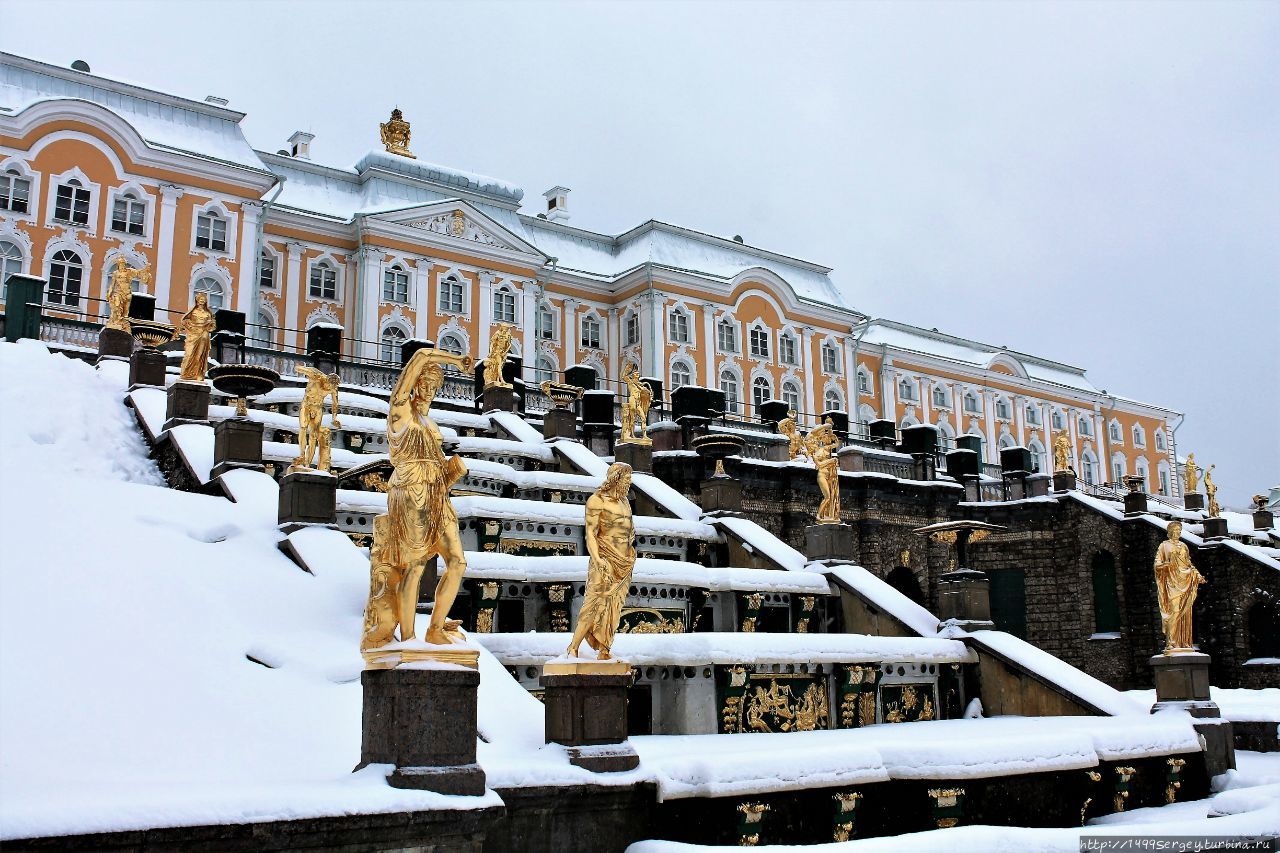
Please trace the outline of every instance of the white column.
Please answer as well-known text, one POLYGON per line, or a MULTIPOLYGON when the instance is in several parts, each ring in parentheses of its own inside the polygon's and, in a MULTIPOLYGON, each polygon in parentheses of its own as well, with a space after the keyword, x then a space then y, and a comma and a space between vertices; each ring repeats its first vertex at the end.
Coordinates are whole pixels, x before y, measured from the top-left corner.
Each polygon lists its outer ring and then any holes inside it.
POLYGON ((932 412, 932 400, 933 380, 921 377, 917 384, 921 398, 920 402, 921 410, 921 422, 925 424, 932 424, 934 420, 932 412))
MULTIPOLYGON (((815 398, 813 356, 813 330, 808 327, 801 329, 802 365, 804 382, 805 408, 809 414, 808 424, 816 424, 815 413, 820 412, 820 405, 815 398)), ((856 412, 850 412, 850 420, 857 420, 856 412)))
POLYGON ((850 336, 845 336, 841 342, 844 367, 846 391, 845 398, 846 415, 850 415, 850 420, 856 420, 856 413, 848 412, 856 396, 856 366, 853 348, 854 339, 850 336))
POLYGON ((1082 469, 1081 458, 1081 450, 1078 433, 1078 428, 1076 414, 1073 407, 1067 406, 1065 415, 1067 422, 1067 427, 1072 449, 1074 466, 1077 470, 1077 474, 1083 479, 1084 473, 1082 469))
POLYGON ((537 295, 536 281, 525 281, 519 293, 521 301, 520 314, 523 329, 522 344, 523 362, 526 368, 531 368, 536 365, 537 353, 536 325, 537 295))
POLYGON ((717 342, 715 331, 715 306, 709 302, 703 302, 702 306, 703 316, 703 347, 705 363, 704 368, 705 372, 703 386, 709 388, 718 388, 715 372, 715 361, 717 342))
POLYGON ((621 346, 620 321, 620 312, 618 308, 610 308, 607 315, 606 330, 607 342, 604 342, 608 353, 608 361, 609 379, 618 380, 620 367, 619 358, 621 346))
MULTIPOLYGON (((298 330, 298 318, 300 307, 305 296, 306 285, 302 277, 302 261, 304 246, 297 241, 290 241, 287 245, 287 282, 281 282, 281 297, 284 301, 285 315, 282 321, 286 330, 298 330)), ((287 346, 290 342, 290 336, 294 336, 292 342, 295 346, 299 344, 296 332, 290 331, 283 334, 282 339, 287 346)))
POLYGON ((668 300, 665 294, 655 293, 651 304, 652 324, 652 333, 650 341, 652 351, 649 370, 649 375, 656 378, 661 378, 668 395, 670 390, 668 386, 669 378, 666 371, 667 361, 666 354, 668 334, 667 329, 667 306, 668 300))
MULTIPOLYGON (((161 202, 155 283, 156 307, 163 310, 170 308, 171 292, 171 279, 173 272, 173 256, 177 201, 183 196, 185 191, 176 185, 162 184, 160 188, 161 202)), ((164 320, 163 314, 156 319, 164 320)))
POLYGON ((1013 416, 1014 424, 1015 439, 1019 445, 1026 446, 1025 427, 1025 407, 1027 402, 1025 397, 1020 396, 1014 396, 1012 404, 1014 408, 1013 416))
POLYGON ((563 302, 563 315, 562 322, 564 351, 566 360, 563 366, 566 369, 577 364, 578 356, 579 333, 578 320, 576 312, 577 301, 571 298, 565 298, 563 302))
POLYGON ((957 437, 964 434, 963 421, 963 389, 961 385, 957 383, 952 385, 952 418, 955 428, 955 432, 957 437))
MULTIPOLYGON (((345 337, 350 338, 359 338, 359 316, 360 312, 358 300, 359 286, 359 268, 356 252, 347 253, 343 283, 342 301, 343 309, 342 315, 345 337)), ((351 356, 359 355, 354 346, 350 346, 344 341, 344 347, 351 356)))
POLYGON ((429 339, 429 320, 431 313, 429 280, 433 262, 426 258, 413 258, 414 268, 411 292, 411 302, 415 311, 415 337, 424 340, 429 339))
POLYGON ((239 258, 239 282, 234 295, 234 309, 247 315, 247 322, 256 323, 256 307, 258 303, 258 269, 260 258, 257 243, 257 225, 264 206, 262 202, 249 201, 242 203, 242 211, 239 258))
POLYGON ((886 358, 882 366, 881 410, 880 415, 882 419, 890 420, 896 422, 896 371, 892 369, 892 361, 886 358))
POLYGON ((987 461, 998 461, 998 439, 994 414, 995 404, 995 394, 990 392, 984 392, 983 401, 983 406, 985 414, 986 450, 987 461))
POLYGON ((360 249, 359 268, 359 285, 356 297, 360 308, 359 337, 363 342, 359 347, 361 356, 366 359, 375 360, 380 356, 378 325, 379 321, 380 273, 385 252, 380 247, 364 246, 360 249))

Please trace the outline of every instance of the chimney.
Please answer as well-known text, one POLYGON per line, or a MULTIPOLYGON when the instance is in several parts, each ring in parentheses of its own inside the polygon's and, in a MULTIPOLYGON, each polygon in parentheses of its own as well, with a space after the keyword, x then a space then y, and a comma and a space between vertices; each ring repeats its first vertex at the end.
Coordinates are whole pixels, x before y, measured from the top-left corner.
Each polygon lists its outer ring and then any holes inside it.
POLYGON ((314 134, 309 133, 302 131, 297 131, 289 137, 288 143, 291 156, 303 159, 310 159, 310 144, 315 138, 314 134))
POLYGON ((556 186, 542 193, 547 200, 546 218, 551 221, 566 222, 570 216, 567 206, 567 199, 571 189, 561 186, 556 186))

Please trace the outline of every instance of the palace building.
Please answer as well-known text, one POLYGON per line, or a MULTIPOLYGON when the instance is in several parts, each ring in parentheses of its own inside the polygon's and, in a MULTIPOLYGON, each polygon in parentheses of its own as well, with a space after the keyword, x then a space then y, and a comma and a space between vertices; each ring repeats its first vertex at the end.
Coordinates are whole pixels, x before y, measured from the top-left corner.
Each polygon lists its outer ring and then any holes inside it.
POLYGON ((121 257, 132 267, 151 266, 158 310, 182 312, 202 290, 213 307, 234 308, 249 317, 251 339, 258 348, 296 353, 317 323, 344 328, 344 358, 356 363, 398 362, 402 342, 429 339, 445 351, 484 353, 495 323, 512 323, 528 380, 541 381, 583 364, 613 382, 629 360, 670 389, 692 384, 723 390, 729 416, 753 420, 766 400, 783 400, 809 426, 831 411, 845 411, 856 426, 881 418, 902 426, 937 424, 944 445, 962 434, 980 436, 988 463, 1004 447, 1027 446, 1039 471, 1049 471, 1050 437, 1065 429, 1080 479, 1098 485, 1141 475, 1152 495, 1179 496, 1174 433, 1182 414, 1098 390, 1080 367, 858 312, 847 300, 831 268, 779 252, 651 219, 617 236, 598 233, 571 219, 570 189, 553 186, 528 213, 522 189, 508 182, 429 163, 431 138, 411 139, 409 123, 395 116, 382 128, 383 143, 346 168, 312 160, 313 135, 298 131, 276 152, 254 148, 241 129, 244 116, 213 95, 200 102, 6 53, 0 58, 0 272, 33 274, 47 280, 43 311, 88 321, 100 319, 110 270, 121 257))

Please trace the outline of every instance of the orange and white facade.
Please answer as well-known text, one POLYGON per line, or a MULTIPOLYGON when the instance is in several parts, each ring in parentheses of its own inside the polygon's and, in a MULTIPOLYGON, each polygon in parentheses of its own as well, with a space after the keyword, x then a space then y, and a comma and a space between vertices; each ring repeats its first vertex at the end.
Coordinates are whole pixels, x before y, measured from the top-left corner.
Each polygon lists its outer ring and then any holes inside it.
MULTIPOLYGON (((195 101, 7 54, 0 54, 0 273, 24 272, 45 278, 48 310, 94 314, 90 301, 104 298, 108 271, 121 256, 133 267, 151 265, 158 308, 183 312, 198 289, 209 293, 212 304, 245 312, 258 346, 297 350, 314 324, 342 325, 347 359, 393 360, 404 339, 431 339, 444 349, 484 354, 495 323, 510 322, 531 380, 544 378, 580 363, 613 380, 628 359, 669 388, 690 384, 721 388, 747 417, 763 399, 784 399, 811 424, 826 410, 847 410, 851 420, 891 419, 900 425, 933 423, 947 436, 980 434, 987 448, 1027 445, 1047 471, 1049 434, 1065 428, 1073 441, 1076 469, 1092 483, 1143 473, 1152 493, 1177 496, 1172 429, 1182 416, 1168 409, 1114 397, 1091 386, 1081 369, 900 323, 869 318, 848 306, 825 266, 654 220, 613 236, 569 224, 569 189, 552 187, 536 215, 522 213, 523 190, 506 182, 376 150, 344 169, 310 160, 311 134, 296 133, 278 154, 255 150, 243 136, 242 114, 217 103, 195 101)), ((412 147, 423 153, 431 142, 420 137, 412 147)))

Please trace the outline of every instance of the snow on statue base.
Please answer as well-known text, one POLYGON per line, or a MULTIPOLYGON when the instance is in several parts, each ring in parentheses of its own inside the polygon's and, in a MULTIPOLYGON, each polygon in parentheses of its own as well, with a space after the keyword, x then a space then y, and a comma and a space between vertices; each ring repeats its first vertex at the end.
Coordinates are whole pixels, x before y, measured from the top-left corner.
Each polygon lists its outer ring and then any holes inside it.
POLYGON ((1195 724, 1196 732, 1204 738, 1206 771, 1210 778, 1235 767, 1234 738, 1230 721, 1221 719, 1219 707, 1210 699, 1209 666, 1211 659, 1209 655, 1193 651, 1176 651, 1166 654, 1157 654, 1148 660, 1155 672, 1156 702, 1152 707, 1152 714, 1167 710, 1185 711, 1202 721, 1195 724))
POLYGON ((545 664, 541 680, 544 691, 545 719, 545 739, 547 743, 558 743, 567 747, 571 763, 593 772, 617 772, 631 770, 638 766, 638 757, 627 741, 627 690, 631 682, 631 665, 624 661, 587 658, 557 658, 545 664))
POLYGON ((163 429, 167 430, 182 424, 208 424, 209 416, 210 386, 206 382, 179 380, 170 385, 167 391, 166 418, 163 429))

